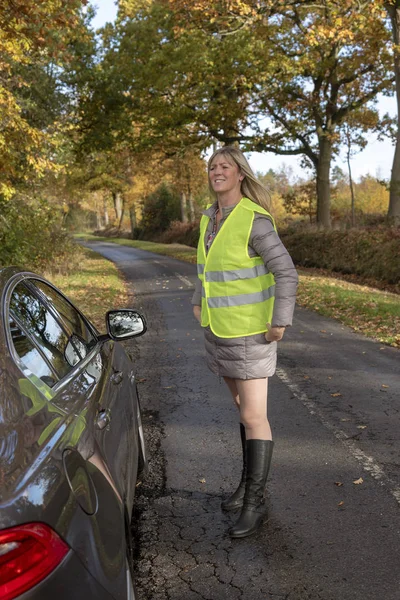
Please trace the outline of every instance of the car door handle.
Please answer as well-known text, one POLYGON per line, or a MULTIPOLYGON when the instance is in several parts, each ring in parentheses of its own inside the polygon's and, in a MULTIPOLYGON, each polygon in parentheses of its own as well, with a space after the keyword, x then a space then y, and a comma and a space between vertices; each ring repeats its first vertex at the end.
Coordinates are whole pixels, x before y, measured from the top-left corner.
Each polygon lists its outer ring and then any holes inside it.
POLYGON ((95 423, 96 428, 100 430, 103 430, 109 426, 111 421, 111 415, 109 410, 99 410, 97 414, 96 420, 95 423))
POLYGON ((117 385, 121 383, 123 379, 124 375, 123 372, 119 372, 117 371, 111 376, 111 380, 113 384, 117 385))

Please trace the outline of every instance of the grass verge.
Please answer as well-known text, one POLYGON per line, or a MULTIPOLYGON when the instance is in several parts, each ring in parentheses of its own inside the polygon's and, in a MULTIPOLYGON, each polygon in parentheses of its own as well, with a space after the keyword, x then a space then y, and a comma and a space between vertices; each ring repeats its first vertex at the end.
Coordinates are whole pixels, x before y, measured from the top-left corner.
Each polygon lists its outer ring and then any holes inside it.
POLYGON ((196 264, 196 249, 191 247, 180 244, 165 244, 147 241, 132 240, 123 238, 116 238, 102 237, 90 234, 75 234, 74 237, 77 240, 98 241, 109 242, 124 246, 128 246, 144 250, 163 255, 170 256, 177 259, 196 264))
MULTIPOLYGON (((400 348, 400 296, 326 275, 314 274, 299 269, 300 280, 297 301, 299 305, 316 311, 325 316, 331 317, 350 327, 354 330, 385 344, 400 348)), ((118 238, 103 238, 88 234, 78 234, 74 238, 101 241, 105 241, 133 247, 169 256, 192 263, 196 263, 196 249, 178 244, 165 244, 118 238)))
POLYGON ((396 347, 400 347, 400 296, 365 286, 355 284, 328 276, 312 275, 299 269, 300 280, 297 299, 298 304, 315 311, 325 316, 332 317, 356 331, 381 342, 396 347))
POLYGON ((67 275, 47 275, 47 278, 72 300, 83 313, 90 319, 100 332, 105 333, 105 313, 112 308, 126 307, 128 300, 127 286, 115 265, 92 250, 82 249, 82 257, 78 269, 67 275))

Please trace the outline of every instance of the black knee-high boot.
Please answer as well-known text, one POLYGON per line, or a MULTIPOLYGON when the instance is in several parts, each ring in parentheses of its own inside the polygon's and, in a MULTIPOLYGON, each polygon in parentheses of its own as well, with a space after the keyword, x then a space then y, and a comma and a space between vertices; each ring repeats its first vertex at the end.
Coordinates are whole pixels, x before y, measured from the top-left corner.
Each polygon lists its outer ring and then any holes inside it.
POLYGON ((238 487, 234 493, 228 498, 221 503, 221 509, 227 511, 231 511, 240 508, 243 504, 243 500, 245 492, 246 476, 246 436, 244 424, 240 423, 240 433, 242 448, 243 463, 241 480, 238 487))
POLYGON ((265 440, 247 440, 246 445, 247 461, 246 484, 242 510, 238 521, 229 531, 232 538, 243 538, 255 533, 261 524, 266 513, 265 498, 265 487, 270 467, 274 442, 265 440))

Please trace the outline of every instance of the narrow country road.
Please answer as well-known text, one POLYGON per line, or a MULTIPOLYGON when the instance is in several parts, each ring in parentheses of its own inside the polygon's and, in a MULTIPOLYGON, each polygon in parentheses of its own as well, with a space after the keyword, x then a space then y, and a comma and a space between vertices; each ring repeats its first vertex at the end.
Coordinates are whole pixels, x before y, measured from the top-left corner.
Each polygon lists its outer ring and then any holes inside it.
POLYGON ((141 514, 138 532, 140 545, 136 563, 139 600, 400 600, 400 352, 366 339, 334 321, 298 307, 294 323, 279 346, 279 368, 269 385, 269 414, 276 442, 269 486, 269 520, 258 534, 243 540, 231 540, 226 533, 235 516, 221 513, 220 500, 236 486, 241 468, 237 417, 227 390, 205 367, 202 333, 192 314, 190 302, 196 275, 194 266, 174 259, 108 243, 93 243, 89 246, 115 263, 129 282, 134 296, 134 307, 146 313, 149 332, 133 344, 142 405, 162 432, 158 457, 164 469, 160 489, 141 514))

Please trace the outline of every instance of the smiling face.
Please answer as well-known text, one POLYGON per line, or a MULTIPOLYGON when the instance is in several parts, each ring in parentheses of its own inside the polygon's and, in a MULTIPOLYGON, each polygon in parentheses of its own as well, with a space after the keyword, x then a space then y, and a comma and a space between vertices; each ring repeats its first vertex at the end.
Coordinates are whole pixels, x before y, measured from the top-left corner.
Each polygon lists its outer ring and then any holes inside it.
POLYGON ((242 195, 240 189, 243 177, 240 172, 239 167, 234 163, 230 157, 221 153, 216 155, 212 161, 209 168, 209 179, 212 188, 217 195, 222 194, 242 195))

